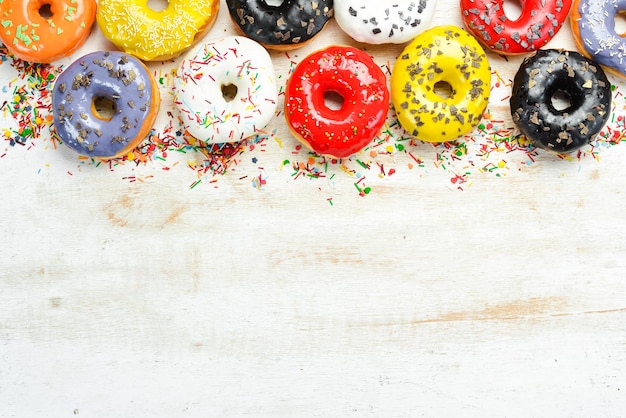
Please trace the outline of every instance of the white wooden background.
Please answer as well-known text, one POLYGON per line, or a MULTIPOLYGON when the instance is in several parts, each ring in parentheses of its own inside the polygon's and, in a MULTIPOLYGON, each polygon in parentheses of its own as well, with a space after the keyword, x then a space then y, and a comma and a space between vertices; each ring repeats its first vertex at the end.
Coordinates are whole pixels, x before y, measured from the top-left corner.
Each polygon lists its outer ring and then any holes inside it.
MULTIPOLYGON (((235 417, 585 416, 625 416, 626 408, 626 242, 624 161, 626 146, 617 145, 565 159, 540 151, 528 166, 524 152, 499 153, 500 175, 474 169, 474 147, 447 172, 436 164, 441 148, 418 142, 405 146, 424 163, 419 169, 406 151, 375 155, 368 150, 345 163, 357 174, 331 164, 325 178, 294 178, 291 163, 310 158, 287 131, 281 115, 266 131, 274 134, 253 150, 247 146, 225 174, 200 177, 187 164, 203 155, 189 151, 176 165, 171 158, 109 168, 83 161, 63 146, 53 149, 48 130, 25 146, 0 146, 0 417, 235 417), (396 169, 393 175, 377 176, 377 169, 362 169, 355 159, 396 169), (472 173, 461 190, 449 180, 453 170, 472 173), (361 197, 354 184, 364 175, 371 192, 361 197)), ((491 67, 506 81, 491 97, 492 117, 511 127, 506 96, 522 57, 505 59, 490 54, 491 67)), ((282 84, 293 61, 329 43, 355 44, 332 21, 319 38, 300 50, 272 54, 282 84)), ((462 24, 456 0, 440 0, 433 24, 462 24)), ((394 61, 402 46, 366 47, 381 66, 394 61)), ((206 39, 234 33, 224 2, 218 20, 206 39)), ((110 46, 95 29, 87 44, 64 64, 89 51, 110 46)), ((569 23, 548 46, 573 49, 569 23)), ((172 101, 166 82, 157 130, 162 128, 172 101)), ((6 61, 0 68, 2 84, 16 76, 6 61)), ((155 73, 170 71, 177 62, 150 64, 155 73)), ((616 100, 616 115, 625 115, 623 96, 616 100)), ((2 126, 14 123, 5 111, 2 126)))

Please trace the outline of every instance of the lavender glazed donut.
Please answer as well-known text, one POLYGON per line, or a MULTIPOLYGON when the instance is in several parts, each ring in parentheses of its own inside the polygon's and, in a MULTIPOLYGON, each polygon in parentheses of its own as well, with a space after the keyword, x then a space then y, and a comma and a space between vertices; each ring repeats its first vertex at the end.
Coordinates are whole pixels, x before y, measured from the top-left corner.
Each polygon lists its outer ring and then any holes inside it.
POLYGON ((603 66, 605 70, 615 75, 626 77, 626 38, 615 31, 615 18, 617 14, 626 12, 626 0, 574 0, 570 16, 572 30, 577 48, 582 54, 603 66))
POLYGON ((79 154, 102 159, 109 159, 121 157, 139 144, 149 133, 158 112, 160 96, 156 82, 142 62, 133 56, 120 52, 104 52, 100 51, 85 55, 74 62, 57 78, 52 93, 53 119, 57 137, 64 143, 79 154), (105 103, 112 109, 107 113, 97 110, 98 103, 105 103))

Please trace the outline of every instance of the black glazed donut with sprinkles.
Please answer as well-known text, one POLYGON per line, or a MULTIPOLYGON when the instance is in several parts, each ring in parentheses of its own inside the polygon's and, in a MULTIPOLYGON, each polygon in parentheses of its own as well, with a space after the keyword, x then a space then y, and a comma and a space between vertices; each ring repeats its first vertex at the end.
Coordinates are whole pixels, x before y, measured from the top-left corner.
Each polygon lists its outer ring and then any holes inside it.
POLYGON ((560 153, 570 152, 588 143, 602 128, 609 118, 612 96, 610 83, 601 67, 577 52, 549 49, 537 51, 535 55, 525 58, 515 77, 510 102, 511 114, 514 122, 523 134, 537 146, 560 153), (553 97, 562 97, 566 103, 565 109, 558 109, 553 102, 553 97))
POLYGON ((322 30, 333 15, 333 0, 285 0, 278 6, 270 5, 264 0, 226 0, 232 20, 244 35, 260 43, 267 48, 278 50, 288 50, 297 48, 313 38, 322 30))

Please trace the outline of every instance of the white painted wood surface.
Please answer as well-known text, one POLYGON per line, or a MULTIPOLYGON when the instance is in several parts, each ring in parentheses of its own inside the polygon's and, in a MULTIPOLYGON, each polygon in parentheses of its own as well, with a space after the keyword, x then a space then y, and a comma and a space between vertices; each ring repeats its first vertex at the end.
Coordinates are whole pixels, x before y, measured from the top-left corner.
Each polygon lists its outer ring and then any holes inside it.
MULTIPOLYGON (((474 170, 461 191, 450 181, 451 173, 472 167, 470 152, 447 172, 436 165, 439 149, 419 142, 408 146, 426 167, 409 169, 412 160, 406 152, 358 156, 345 164, 358 168, 355 158, 397 169, 394 175, 378 176, 376 170, 362 170, 372 191, 360 197, 348 172, 333 164, 324 179, 293 178, 287 159, 307 162, 307 153, 293 154, 296 144, 279 116, 267 131, 276 133, 262 144, 263 150, 246 148, 226 174, 213 176, 190 188, 199 176, 185 164, 198 156, 184 154, 179 165, 159 160, 112 169, 83 162, 64 147, 55 149, 42 137, 23 147, 5 147, 0 163, 0 417, 170 417, 519 416, 625 416, 626 412, 626 237, 624 178, 625 145, 601 148, 596 157, 564 159, 539 151, 533 165, 523 165, 524 152, 501 153, 497 160, 507 160, 501 176, 474 170), (259 175, 268 182, 261 188, 253 181, 259 175)), ((288 55, 295 61, 330 42, 353 44, 333 22, 313 43, 288 55)), ((492 117, 511 127, 505 97, 511 86, 503 85, 491 99, 492 117)), ((461 23, 456 1, 440 0, 434 24, 461 23)), ((492 66, 504 80, 511 79, 522 58, 503 59, 490 54, 492 66)), ((392 63, 401 46, 367 47, 379 64, 392 63)), ((224 4, 209 38, 234 33, 224 4)), ((97 30, 75 56, 108 45, 97 30)), ((284 53, 271 53, 283 83, 291 65, 284 53)), ((549 46, 574 49, 568 24, 549 46)), ((171 97, 165 84, 158 129, 171 109, 171 97)), ((5 62, 0 68, 4 82, 14 76, 5 62)), ((155 71, 172 69, 175 63, 150 65, 155 71)), ((624 100, 618 99, 616 113, 624 116, 624 100)), ((3 124, 13 123, 5 112, 3 124)))

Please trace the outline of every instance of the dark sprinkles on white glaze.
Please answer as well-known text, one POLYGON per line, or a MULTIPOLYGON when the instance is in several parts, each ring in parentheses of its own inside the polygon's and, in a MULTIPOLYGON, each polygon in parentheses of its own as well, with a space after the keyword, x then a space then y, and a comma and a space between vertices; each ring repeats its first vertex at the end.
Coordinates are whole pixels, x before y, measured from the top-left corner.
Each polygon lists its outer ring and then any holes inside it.
POLYGON ((260 43, 268 48, 283 50, 293 49, 310 40, 321 31, 333 15, 333 0, 284 0, 280 6, 268 5, 265 0, 227 0, 227 4, 231 18, 244 35, 260 43))
POLYGON ((151 76, 142 62, 133 56, 120 52, 103 52, 99 51, 85 55, 69 65, 57 79, 52 92, 53 117, 56 134, 61 141, 81 155, 106 159, 118 157, 147 135, 155 119, 158 108, 159 93, 155 86, 151 76), (101 99, 113 104, 112 115, 100 115, 95 108, 95 99, 101 99))
POLYGON ((334 0, 335 18, 342 30, 357 41, 372 44, 395 43, 402 43, 410 41, 417 35, 429 27, 436 8, 436 0, 390 0, 372 2, 368 0, 334 0))
POLYGON ((570 152, 586 144, 598 134, 610 116, 611 102, 611 85, 601 67, 579 53, 561 50, 544 49, 525 59, 515 77, 510 102, 511 114, 514 122, 522 133, 537 146, 561 153, 570 152), (570 106, 561 110, 556 109, 551 99, 558 93, 568 98, 570 106))

